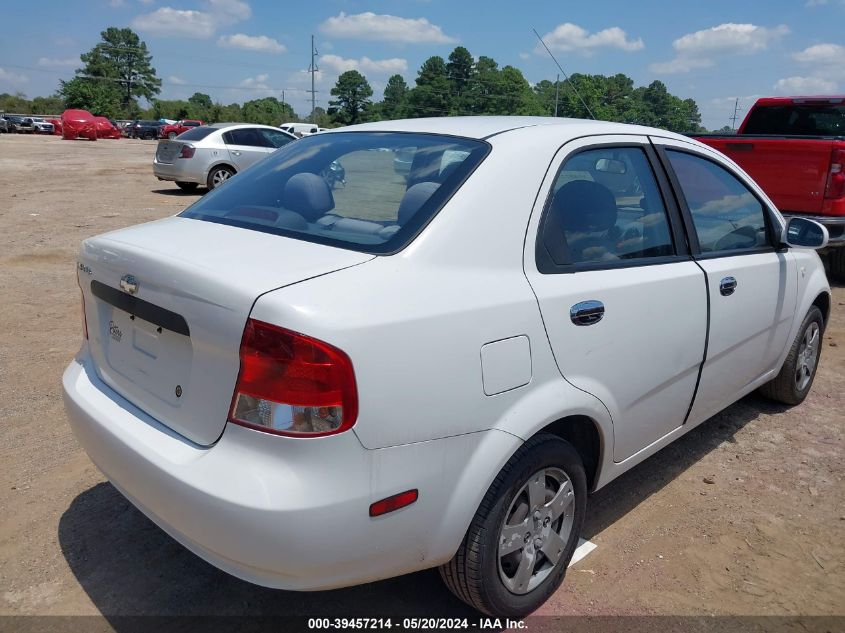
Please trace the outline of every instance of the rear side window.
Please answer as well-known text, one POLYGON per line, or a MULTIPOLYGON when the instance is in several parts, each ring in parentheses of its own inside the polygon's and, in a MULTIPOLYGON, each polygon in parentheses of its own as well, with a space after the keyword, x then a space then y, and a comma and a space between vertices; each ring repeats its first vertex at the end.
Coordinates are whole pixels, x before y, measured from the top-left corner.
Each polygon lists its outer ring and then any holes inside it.
POLYGON ((406 246, 456 191, 489 151, 489 145, 483 141, 429 134, 370 132, 344 132, 309 136, 286 145, 255 166, 205 196, 180 215, 185 217, 231 225, 375 254, 394 252, 406 246))
POLYGON ((760 106, 753 109, 743 130, 744 134, 772 135, 837 136, 845 135, 845 104, 794 104, 779 106, 760 106))
POLYGON ((271 147, 270 143, 259 133, 259 129, 253 128, 242 128, 223 133, 224 142, 228 145, 237 145, 257 147, 271 147))
POLYGON ((543 244, 556 265, 609 263, 675 255, 667 213, 648 159, 642 148, 596 148, 580 152, 566 160, 558 174, 543 227, 543 244))
POLYGON ((199 126, 188 130, 179 135, 179 140, 196 141, 204 139, 217 129, 209 126, 199 126))
POLYGON ((713 253, 755 250, 769 246, 764 207, 755 195, 736 177, 724 168, 709 160, 683 152, 666 150, 667 155, 677 178, 691 215, 702 253, 713 253))

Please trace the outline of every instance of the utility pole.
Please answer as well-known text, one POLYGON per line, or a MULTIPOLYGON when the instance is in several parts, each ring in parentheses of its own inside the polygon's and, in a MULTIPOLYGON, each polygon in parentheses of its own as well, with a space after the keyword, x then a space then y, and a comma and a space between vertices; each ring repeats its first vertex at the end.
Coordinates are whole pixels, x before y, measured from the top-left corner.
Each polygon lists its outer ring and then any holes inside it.
POLYGON ((311 93, 311 103, 312 107, 310 116, 311 122, 314 122, 314 112, 316 108, 316 100, 315 77, 317 71, 319 70, 316 63, 316 58, 318 54, 315 45, 313 33, 311 36, 311 62, 308 70, 311 74, 311 88, 309 92, 311 93))
POLYGON ((555 96, 555 102, 554 117, 558 117, 558 113, 559 91, 559 74, 557 74, 556 78, 555 89, 556 87, 555 96))
POLYGON ((732 121, 732 130, 735 131, 736 129, 736 123, 738 116, 739 107, 738 104, 738 98, 736 98, 735 103, 734 113, 733 114, 730 118, 732 121))

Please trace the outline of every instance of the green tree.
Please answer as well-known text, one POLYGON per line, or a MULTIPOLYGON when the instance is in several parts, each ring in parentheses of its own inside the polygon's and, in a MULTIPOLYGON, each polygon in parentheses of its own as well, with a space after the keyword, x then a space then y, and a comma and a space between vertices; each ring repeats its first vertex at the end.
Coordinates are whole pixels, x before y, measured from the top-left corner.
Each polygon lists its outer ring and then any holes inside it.
POLYGON ((70 109, 82 109, 90 111, 93 115, 104 116, 110 118, 120 118, 125 112, 122 107, 120 93, 112 83, 91 78, 76 77, 68 81, 62 81, 59 93, 64 101, 66 107, 70 109))
POLYGON ((336 99, 328 101, 330 106, 329 113, 335 122, 345 126, 365 121, 367 113, 372 103, 371 98, 373 91, 366 79, 361 73, 355 70, 349 70, 340 75, 335 86, 331 89, 331 93, 336 99))
POLYGON ((35 97, 32 101, 32 114, 61 114, 65 108, 65 104, 62 98, 56 95, 45 97, 35 97))
POLYGON ((18 92, 13 95, 8 93, 4 93, 0 94, 0 109, 6 113, 25 114, 32 114, 32 103, 28 100, 23 92, 18 92))
POLYGON ((407 83, 401 75, 395 74, 389 78, 385 88, 383 100, 380 105, 380 113, 383 118, 387 120, 405 118, 407 110, 408 88, 407 83))
POLYGON ((434 56, 427 59, 420 68, 416 82, 416 87, 408 93, 409 111, 409 116, 414 118, 421 117, 431 117, 444 116, 452 113, 451 85, 449 79, 446 64, 442 57, 434 56))
POLYGON ((288 104, 279 100, 275 97, 267 97, 245 102, 240 109, 241 118, 246 122, 277 126, 284 122, 289 120, 294 115, 292 107, 288 104))

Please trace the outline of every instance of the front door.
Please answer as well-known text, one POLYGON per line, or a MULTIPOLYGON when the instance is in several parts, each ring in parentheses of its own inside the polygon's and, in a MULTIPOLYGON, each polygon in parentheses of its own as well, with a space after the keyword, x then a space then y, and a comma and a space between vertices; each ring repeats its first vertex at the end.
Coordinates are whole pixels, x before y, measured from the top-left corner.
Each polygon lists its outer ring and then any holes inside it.
POLYGON ((696 259, 706 274, 710 305, 710 329, 707 355, 694 405, 689 418, 690 423, 696 423, 716 413, 756 387, 762 377, 779 369, 776 364, 786 345, 796 306, 797 276, 794 260, 788 251, 778 249, 780 226, 754 188, 715 155, 706 155, 684 143, 655 139, 680 195, 696 259))
POLYGON ((681 229, 680 218, 653 150, 646 137, 618 136, 583 139, 566 144, 555 159, 544 186, 549 195, 541 197, 531 221, 537 235, 535 247, 526 248, 525 270, 537 297, 550 342, 559 370, 568 382, 602 400, 613 420, 615 462, 624 460, 682 425, 689 410, 704 354, 707 323, 707 299, 704 274, 689 255, 681 229))

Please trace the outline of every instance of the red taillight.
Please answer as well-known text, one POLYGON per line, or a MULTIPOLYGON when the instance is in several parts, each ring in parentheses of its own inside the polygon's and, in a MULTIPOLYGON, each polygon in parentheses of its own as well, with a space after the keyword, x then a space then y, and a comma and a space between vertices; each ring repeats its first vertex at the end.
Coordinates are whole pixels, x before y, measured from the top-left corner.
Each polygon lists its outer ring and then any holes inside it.
POLYGON ((836 199, 845 196, 845 149, 833 149, 831 156, 831 163, 825 191, 825 198, 830 199, 836 199))
POLYGON ((192 158, 195 153, 195 147, 188 145, 183 145, 180 153, 178 158, 192 158))
POLYGON ((229 417, 231 422, 266 432, 289 436, 312 437, 334 434, 348 430, 356 422, 358 406, 357 391, 352 363, 344 352, 322 341, 257 320, 248 319, 240 348, 240 370, 229 417))
POLYGON ((399 509, 407 506, 415 502, 418 498, 418 489, 412 489, 381 500, 370 505, 369 512, 369 517, 376 517, 399 509))

